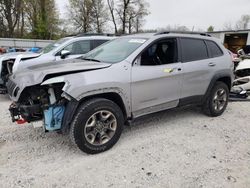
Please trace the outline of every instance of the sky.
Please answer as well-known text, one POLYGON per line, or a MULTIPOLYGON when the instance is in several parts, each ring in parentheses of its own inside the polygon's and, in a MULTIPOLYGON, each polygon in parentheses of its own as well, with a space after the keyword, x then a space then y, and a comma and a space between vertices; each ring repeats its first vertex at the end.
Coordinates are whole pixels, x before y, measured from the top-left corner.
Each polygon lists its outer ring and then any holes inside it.
MULTIPOLYGON (((145 0, 150 4, 149 11, 152 13, 146 17, 146 21, 144 25, 144 29, 152 29, 163 28, 169 25, 174 26, 183 25, 187 26, 191 31, 194 26, 194 30, 205 30, 211 25, 215 27, 215 30, 222 30, 225 23, 230 23, 234 26, 236 21, 240 19, 241 15, 246 14, 250 14, 250 0, 145 0)), ((66 9, 66 5, 68 4, 68 0, 56 0, 59 9, 61 14, 61 17, 65 17, 66 9)))

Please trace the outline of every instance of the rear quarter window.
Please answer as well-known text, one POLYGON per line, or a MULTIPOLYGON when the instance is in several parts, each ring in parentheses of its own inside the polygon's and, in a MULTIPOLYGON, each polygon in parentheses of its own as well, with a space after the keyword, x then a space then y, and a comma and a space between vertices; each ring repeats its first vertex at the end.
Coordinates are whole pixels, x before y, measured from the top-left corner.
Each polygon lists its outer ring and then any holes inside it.
POLYGON ((208 53, 206 45, 204 41, 199 39, 183 38, 181 38, 182 60, 184 62, 196 61, 199 60, 208 59, 208 53))
POLYGON ((206 41, 206 45, 207 44, 210 55, 212 58, 218 57, 223 55, 223 51, 221 49, 215 42, 211 41, 206 41))

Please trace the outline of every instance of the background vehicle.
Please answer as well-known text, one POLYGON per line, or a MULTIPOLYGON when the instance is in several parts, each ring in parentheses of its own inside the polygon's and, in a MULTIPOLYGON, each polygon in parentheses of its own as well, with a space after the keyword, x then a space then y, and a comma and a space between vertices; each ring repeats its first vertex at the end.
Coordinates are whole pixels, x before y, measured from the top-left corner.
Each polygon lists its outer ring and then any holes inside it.
POLYGON ((34 65, 39 65, 50 62, 55 62, 66 59, 73 59, 79 57, 100 45, 114 38, 103 35, 98 36, 96 35, 79 35, 75 37, 69 37, 63 38, 49 45, 42 50, 39 54, 33 53, 20 53, 22 54, 14 53, 9 55, 7 54, 0 61, 0 70, 1 80, 0 82, 3 94, 6 89, 5 85, 8 79, 9 75, 15 72, 22 71, 28 67, 34 65))
POLYGON ((93 154, 108 150, 117 142, 121 134, 124 124, 128 123, 135 118, 162 110, 193 104, 202 106, 204 113, 213 117, 221 115, 227 107, 229 91, 233 80, 233 64, 227 50, 215 39, 205 34, 196 33, 188 34, 165 32, 154 34, 144 34, 121 37, 97 48, 85 55, 84 59, 68 60, 68 62, 54 63, 50 65, 29 67, 25 73, 17 73, 11 76, 8 85, 8 92, 14 102, 10 107, 12 120, 20 123, 37 121, 44 119, 46 131, 57 131, 70 134, 73 141, 82 151, 93 154))
POLYGON ((7 92, 6 87, 6 83, 8 79, 8 77, 12 69, 13 63, 18 56, 21 55, 22 55, 23 58, 34 58, 38 56, 39 56, 39 54, 31 52, 11 52, 13 53, 8 53, 1 55, 0 56, 0 94, 5 94, 7 92))
POLYGON ((235 70, 241 60, 238 56, 239 55, 232 52, 229 50, 228 51, 231 56, 232 60, 234 63, 234 68, 235 70))
POLYGON ((235 74, 236 78, 233 83, 233 86, 231 92, 233 97, 240 98, 247 98, 250 92, 250 56, 248 56, 249 58, 248 60, 246 55, 243 57, 247 59, 244 59, 240 62, 239 63, 235 70, 235 74))

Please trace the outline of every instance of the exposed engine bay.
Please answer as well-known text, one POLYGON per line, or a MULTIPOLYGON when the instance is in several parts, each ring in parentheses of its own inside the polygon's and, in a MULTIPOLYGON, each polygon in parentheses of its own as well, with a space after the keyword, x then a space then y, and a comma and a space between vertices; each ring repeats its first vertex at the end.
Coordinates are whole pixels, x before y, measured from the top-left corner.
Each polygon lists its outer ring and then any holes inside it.
POLYGON ((59 83, 48 86, 40 86, 40 85, 30 88, 26 88, 23 92, 18 103, 12 103, 9 109, 12 117, 12 121, 21 124, 28 122, 28 123, 37 121, 44 120, 45 130, 48 131, 53 131, 61 129, 62 121, 67 101, 65 98, 61 97, 62 93, 62 88, 64 85, 64 83, 59 83))
MULTIPOLYGON (((44 124, 45 131, 55 131, 59 130, 64 133, 68 132, 69 124, 78 105, 78 101, 65 92, 69 85, 69 79, 64 80, 65 76, 74 75, 73 79, 79 80, 79 78, 75 75, 95 70, 99 70, 110 67, 112 64, 105 63, 84 61, 80 59, 76 59, 71 61, 71 63, 67 63, 67 61, 59 63, 49 63, 45 65, 40 65, 36 67, 32 67, 23 73, 22 72, 16 73, 10 76, 6 84, 8 93, 13 101, 9 109, 12 117, 12 121, 19 124, 30 123, 43 120, 44 124)), ((81 78, 85 79, 83 74, 81 78)))

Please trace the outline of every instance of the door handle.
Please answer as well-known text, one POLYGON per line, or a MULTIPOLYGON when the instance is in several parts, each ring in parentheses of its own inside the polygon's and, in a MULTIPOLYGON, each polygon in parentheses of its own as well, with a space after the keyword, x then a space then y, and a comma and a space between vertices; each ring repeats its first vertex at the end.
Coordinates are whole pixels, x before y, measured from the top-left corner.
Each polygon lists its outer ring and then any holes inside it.
POLYGON ((170 69, 167 68, 163 70, 165 71, 163 72, 168 73, 173 73, 175 70, 180 71, 183 69, 179 68, 168 68, 170 69))
POLYGON ((211 61, 208 65, 211 67, 217 66, 216 65, 216 64, 212 62, 211 61))

